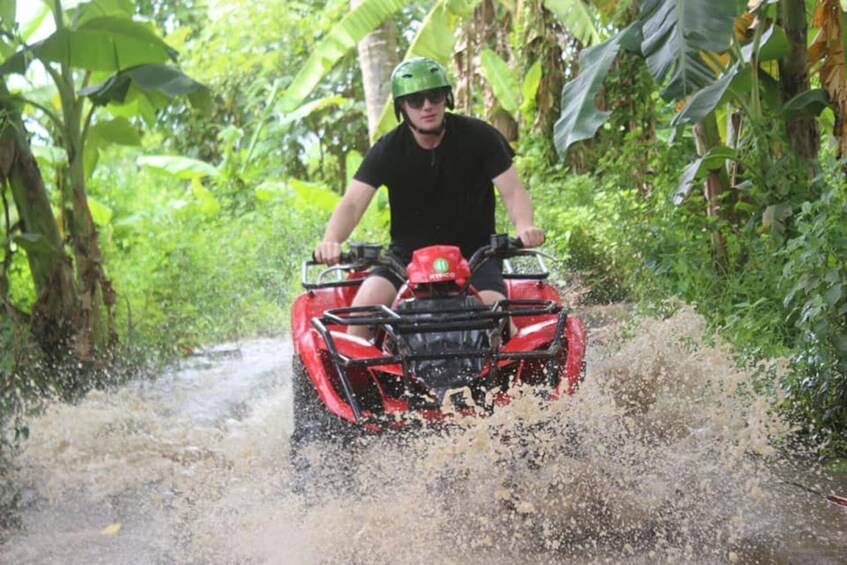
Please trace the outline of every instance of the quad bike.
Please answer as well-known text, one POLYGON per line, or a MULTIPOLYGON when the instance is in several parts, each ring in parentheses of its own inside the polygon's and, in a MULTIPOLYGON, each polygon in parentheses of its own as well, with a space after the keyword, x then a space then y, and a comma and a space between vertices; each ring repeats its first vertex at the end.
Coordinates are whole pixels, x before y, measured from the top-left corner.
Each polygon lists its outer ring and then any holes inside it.
POLYGON ((318 438, 347 435, 351 430, 376 432, 426 424, 437 425, 458 417, 483 414, 507 406, 518 385, 527 385, 551 400, 574 391, 584 372, 584 325, 579 319, 568 316, 557 290, 546 281, 549 275, 542 251, 522 248, 520 240, 496 234, 466 262, 458 247, 438 245, 417 250, 408 266, 402 265, 375 244, 353 243, 337 265, 326 267, 312 260, 303 262, 302 283, 305 291, 294 300, 292 308, 294 426, 292 448, 318 438), (392 306, 351 307, 352 299, 370 269, 381 264, 405 281, 392 306), (492 305, 484 305, 469 281, 472 271, 490 257, 501 261, 509 298, 492 305), (351 326, 367 326, 374 331, 374 339, 362 339, 347 332, 351 326), (510 321, 517 331, 510 336, 510 321))

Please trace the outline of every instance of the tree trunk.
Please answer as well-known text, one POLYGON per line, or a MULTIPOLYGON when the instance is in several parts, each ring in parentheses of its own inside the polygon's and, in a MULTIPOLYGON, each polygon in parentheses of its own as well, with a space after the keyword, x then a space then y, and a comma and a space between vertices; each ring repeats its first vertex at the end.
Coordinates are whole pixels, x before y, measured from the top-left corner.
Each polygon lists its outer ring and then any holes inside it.
MULTIPOLYGON (((381 113, 391 93, 390 76, 393 69, 399 62, 396 31, 390 18, 384 22, 376 29, 365 36, 358 44, 359 62, 362 74, 368 123, 369 139, 374 140, 381 113)), ((351 9, 357 6, 364 0, 350 0, 351 9)))
MULTIPOLYGON (((725 200, 729 192, 729 177, 725 168, 721 165, 719 168, 710 170, 704 188, 707 208, 705 213, 713 222, 711 229, 712 252, 715 264, 720 272, 726 272, 729 266, 727 244, 721 230, 722 225, 727 218, 727 210, 731 208, 725 200)), ((695 124, 693 131, 699 155, 704 156, 713 148, 721 144, 717 122, 714 112, 710 112, 702 121, 695 124)))
MULTIPOLYGON (((778 21, 785 31, 789 42, 789 51, 779 62, 779 69, 781 98, 784 103, 810 88, 809 78, 807 72, 807 26, 805 0, 780 0, 778 21)), ((819 134, 817 120, 812 116, 794 117, 787 126, 787 134, 793 152, 809 161, 816 159, 819 149, 819 134)), ((809 169, 810 175, 815 174, 810 162, 809 169)))
MULTIPOLYGON (((73 271, 70 259, 64 252, 63 244, 37 163, 31 151, 19 110, 6 102, 0 101, 0 107, 4 116, 0 138, 0 181, 9 186, 21 221, 27 257, 37 298, 31 309, 31 330, 40 347, 50 359, 57 360, 67 355, 76 345, 75 341, 80 305, 74 282, 73 271)), ((0 84, 0 98, 7 101, 9 94, 4 82, 0 84)))
POLYGON ((87 201, 83 152, 82 114, 83 100, 76 96, 71 69, 63 65, 61 76, 64 83, 59 87, 62 104, 64 123, 64 143, 68 156, 68 172, 71 188, 72 214, 68 227, 76 260, 80 302, 79 321, 74 347, 75 358, 84 361, 94 361, 97 346, 108 348, 116 342, 117 336, 114 327, 114 305, 116 296, 102 266, 102 253, 99 246, 98 235, 87 201), (103 306, 106 310, 104 317, 103 306))

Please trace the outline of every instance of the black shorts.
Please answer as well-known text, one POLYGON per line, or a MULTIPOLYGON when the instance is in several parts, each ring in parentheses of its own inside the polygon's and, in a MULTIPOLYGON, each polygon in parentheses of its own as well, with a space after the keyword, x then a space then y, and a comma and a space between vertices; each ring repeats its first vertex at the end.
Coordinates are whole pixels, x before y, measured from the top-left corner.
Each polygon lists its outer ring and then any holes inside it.
MULTIPOLYGON (((471 285, 478 291, 495 291, 508 298, 506 286, 502 273, 501 261, 494 259, 489 259, 479 265, 471 276, 471 285)), ((377 276, 381 277, 392 283, 398 291, 404 282, 396 274, 386 267, 378 266, 368 274, 368 277, 377 276)), ((386 253, 394 257, 398 262, 404 266, 411 262, 411 255, 392 245, 386 253)))

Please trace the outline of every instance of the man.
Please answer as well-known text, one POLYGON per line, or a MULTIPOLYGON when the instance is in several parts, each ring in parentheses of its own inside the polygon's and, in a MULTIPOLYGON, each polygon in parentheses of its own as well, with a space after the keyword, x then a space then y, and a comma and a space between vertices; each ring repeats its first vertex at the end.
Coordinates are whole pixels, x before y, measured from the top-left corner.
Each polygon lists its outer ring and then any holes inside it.
MULTIPOLYGON (((543 231, 533 225, 533 208, 528 194, 518 177, 512 160, 514 153, 506 140, 494 127, 474 118, 445 112, 453 109, 452 90, 444 70, 437 62, 426 58, 415 58, 403 62, 394 69, 391 79, 395 113, 402 123, 379 140, 368 152, 329 221, 322 241, 315 249, 315 260, 329 264, 338 263, 342 244, 355 228, 379 187, 384 184, 388 189, 391 218, 391 252, 405 265, 409 263, 413 250, 430 245, 443 244, 459 246, 465 257, 470 257, 476 249, 487 244, 495 228, 495 199, 492 184, 498 189, 516 233, 526 248, 541 245, 544 240, 543 231)), ((353 306, 381 304, 391 305, 401 284, 390 271, 377 268, 362 284, 353 302, 353 306)), ((473 274, 471 281, 485 303, 491 304, 506 297, 506 286, 497 260, 488 260, 473 274)), ((349 333, 368 338, 369 328, 351 325, 349 333)))

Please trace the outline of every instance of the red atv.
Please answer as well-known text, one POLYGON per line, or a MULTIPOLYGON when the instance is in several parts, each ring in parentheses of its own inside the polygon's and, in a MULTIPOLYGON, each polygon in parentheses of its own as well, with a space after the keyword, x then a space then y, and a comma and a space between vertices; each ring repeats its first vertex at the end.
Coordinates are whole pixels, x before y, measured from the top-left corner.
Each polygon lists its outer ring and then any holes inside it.
POLYGON ((356 243, 342 257, 342 264, 323 268, 313 280, 308 280, 318 264, 312 261, 303 262, 303 291, 292 304, 294 429, 292 447, 357 428, 373 431, 405 427, 411 423, 438 422, 460 415, 484 413, 509 403, 511 389, 519 384, 534 386, 552 400, 573 392, 584 371, 584 327, 582 321, 568 316, 557 290, 545 281, 549 274, 540 251, 522 248, 519 240, 497 234, 467 262, 456 247, 438 245, 417 250, 408 266, 400 265, 388 255, 382 255, 380 245, 356 243), (353 298, 370 267, 385 265, 405 281, 391 309, 385 306, 350 307, 353 298), (468 280, 475 267, 492 257, 501 260, 509 298, 486 306, 468 280), (365 325, 376 329, 373 341, 347 334, 348 326, 365 325), (519 329, 509 338, 509 320, 519 329))

